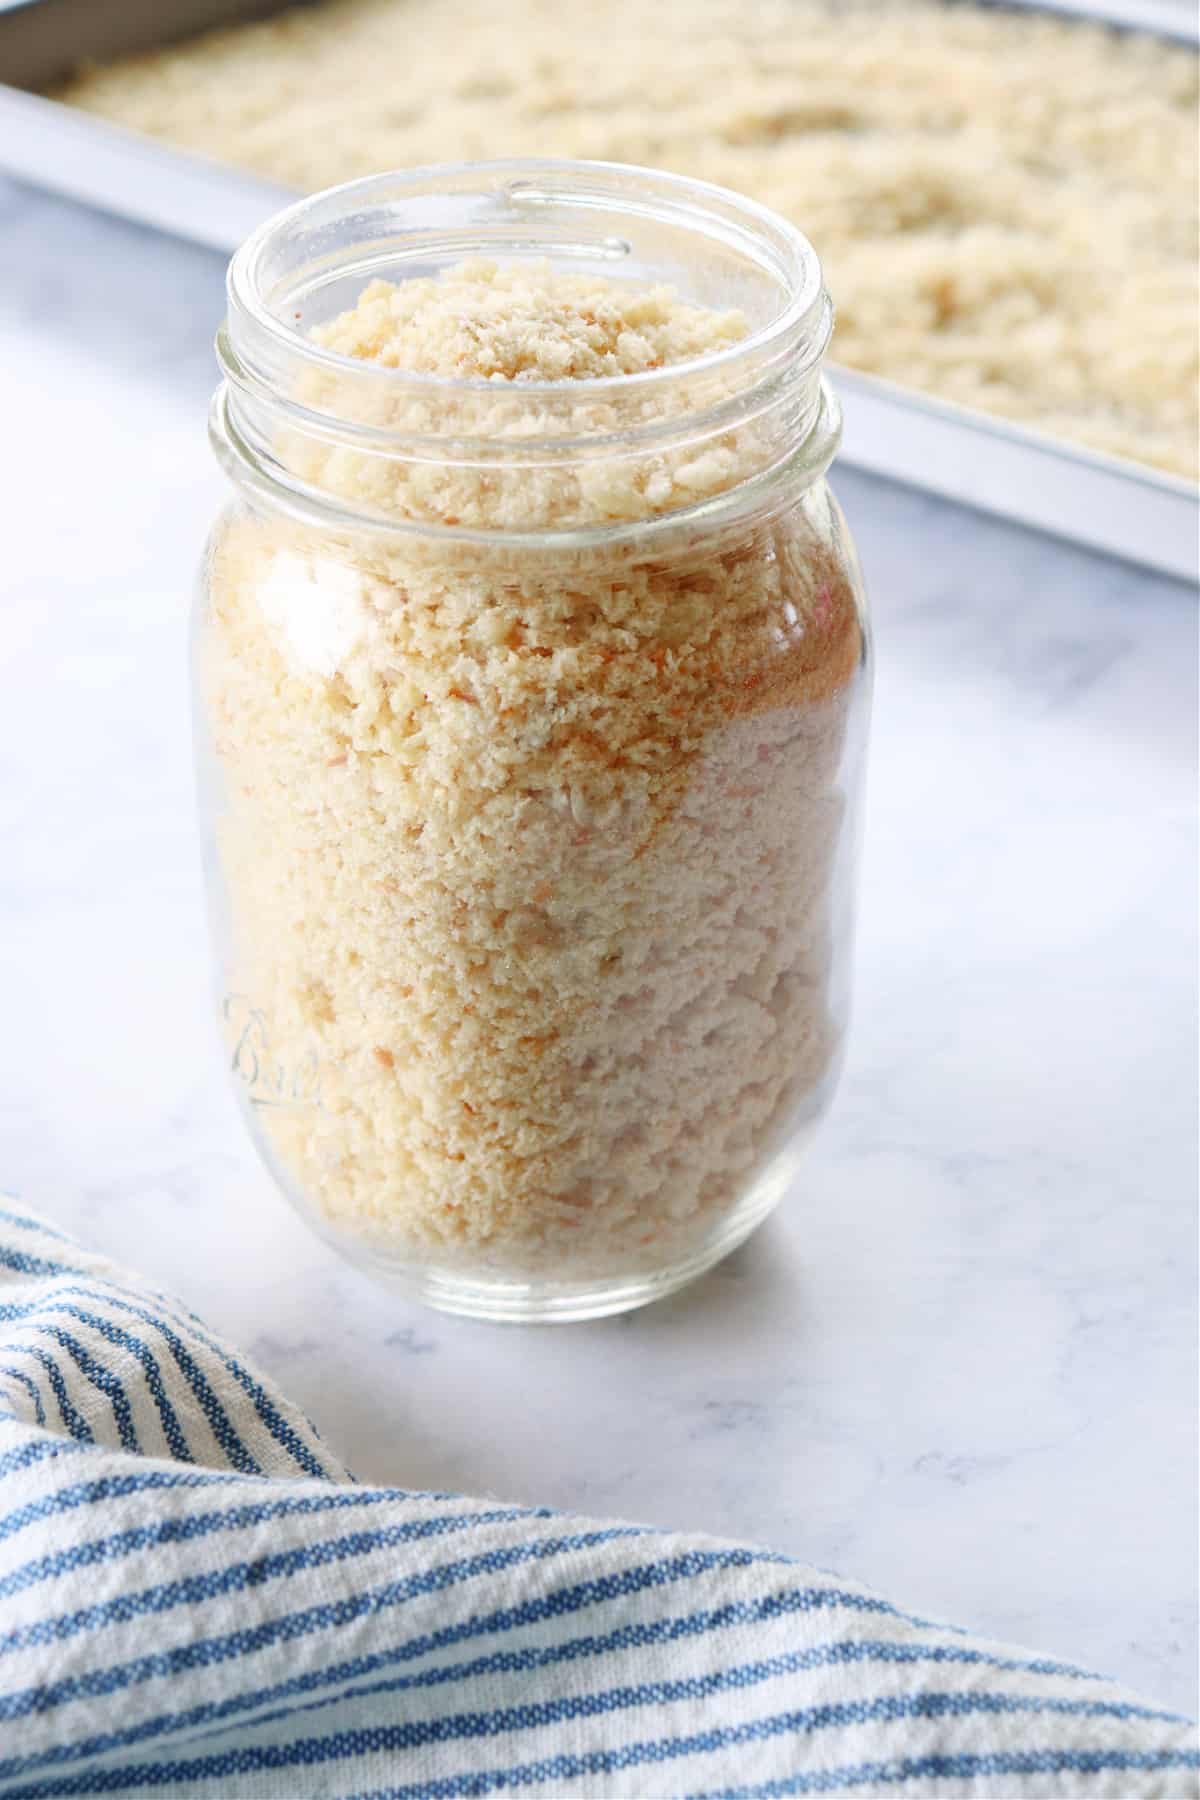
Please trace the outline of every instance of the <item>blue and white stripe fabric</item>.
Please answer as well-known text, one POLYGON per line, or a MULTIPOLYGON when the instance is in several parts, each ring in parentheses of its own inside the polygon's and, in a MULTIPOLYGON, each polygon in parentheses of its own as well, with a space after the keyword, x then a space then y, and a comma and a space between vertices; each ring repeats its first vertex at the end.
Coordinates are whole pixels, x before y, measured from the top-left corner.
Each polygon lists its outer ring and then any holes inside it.
POLYGON ((1192 1727, 1096 1676, 915 1618, 854 1583, 763 1550, 477 1499, 360 1486, 326 1449, 314 1428, 189 1313, 14 1206, 0 1207, 0 1796, 7 1800, 83 1795, 457 1800, 458 1796, 778 1796, 807 1794, 1180 1796, 1196 1794, 1200 1760, 1192 1727))

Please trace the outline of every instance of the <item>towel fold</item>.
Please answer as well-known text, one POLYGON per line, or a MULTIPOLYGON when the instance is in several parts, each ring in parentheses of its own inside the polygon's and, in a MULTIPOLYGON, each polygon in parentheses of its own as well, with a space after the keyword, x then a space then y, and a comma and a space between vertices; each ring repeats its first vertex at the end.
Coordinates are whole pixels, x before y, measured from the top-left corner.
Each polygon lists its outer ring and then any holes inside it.
POLYGON ((459 1796, 780 1796, 805 1794, 1195 1796, 1200 1762, 1194 1727, 1093 1674, 912 1616, 854 1582, 760 1548, 486 1500, 360 1485, 326 1448, 314 1427, 186 1309, 16 1207, 0 1208, 0 1797, 9 1800, 85 1795, 453 1800, 459 1796))

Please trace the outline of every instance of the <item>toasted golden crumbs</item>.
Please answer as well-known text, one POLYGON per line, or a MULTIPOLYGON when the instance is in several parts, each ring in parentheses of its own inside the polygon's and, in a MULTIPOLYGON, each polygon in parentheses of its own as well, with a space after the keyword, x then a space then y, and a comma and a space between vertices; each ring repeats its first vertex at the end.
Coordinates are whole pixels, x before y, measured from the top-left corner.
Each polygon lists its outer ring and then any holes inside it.
POLYGON ((354 308, 311 334, 322 347, 383 366, 448 378, 508 382, 586 380, 633 375, 690 361, 734 343, 746 334, 746 322, 738 312, 719 313, 686 304, 667 286, 633 288, 594 278, 553 273, 548 262, 502 265, 482 258, 463 263, 439 276, 395 284, 377 279, 364 290, 354 308))

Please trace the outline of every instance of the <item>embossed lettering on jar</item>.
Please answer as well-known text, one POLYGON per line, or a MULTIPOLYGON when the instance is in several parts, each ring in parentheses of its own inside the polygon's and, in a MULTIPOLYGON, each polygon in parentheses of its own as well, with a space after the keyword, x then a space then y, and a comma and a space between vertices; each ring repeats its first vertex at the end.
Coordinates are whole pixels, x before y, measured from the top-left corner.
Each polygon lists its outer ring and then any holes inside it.
POLYGON ((492 1317, 586 1317, 643 1303, 699 1273, 745 1237, 793 1183, 802 1145, 831 1098, 845 1028, 855 815, 866 707, 866 632, 856 560, 824 478, 839 426, 819 371, 832 320, 814 252, 793 228, 738 197, 675 178, 604 166, 517 163, 383 177, 304 202, 265 226, 233 260, 213 442, 238 492, 211 536, 196 628, 197 726, 221 1004, 230 1063, 260 1149, 291 1200, 346 1254, 439 1305, 492 1317))

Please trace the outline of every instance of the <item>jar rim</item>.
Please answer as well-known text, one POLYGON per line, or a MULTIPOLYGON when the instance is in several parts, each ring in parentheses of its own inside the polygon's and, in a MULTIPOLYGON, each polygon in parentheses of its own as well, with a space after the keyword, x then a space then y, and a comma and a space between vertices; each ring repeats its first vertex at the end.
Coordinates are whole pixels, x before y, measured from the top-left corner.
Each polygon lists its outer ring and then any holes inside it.
MULTIPOLYGON (((594 160, 516 158, 460 163, 442 163, 368 176, 305 197, 271 216, 254 230, 231 259, 227 275, 230 341, 243 362, 255 362, 254 342, 288 361, 299 356, 308 367, 372 376, 394 392, 407 390, 425 397, 495 393, 497 385, 486 377, 460 378, 370 363, 321 346, 272 305, 266 289, 266 266, 273 248, 290 233, 317 241, 335 219, 369 214, 369 208, 390 199, 399 204, 426 194, 476 191, 538 207, 558 201, 667 219, 741 249, 778 278, 785 300, 779 312, 728 346, 655 369, 597 377, 520 381, 520 398, 534 404, 570 396, 602 399, 654 391, 779 360, 791 350, 798 376, 821 361, 832 333, 832 312, 816 250, 800 230, 770 208, 719 185, 638 165, 594 160)), ((630 248, 619 238, 586 245, 593 256, 613 243, 615 261, 630 248)), ((399 223, 386 260, 393 261, 406 232, 399 223)), ((414 233, 413 254, 426 253, 433 247, 422 234, 414 233)), ((546 253, 572 247, 547 239, 546 253)))

